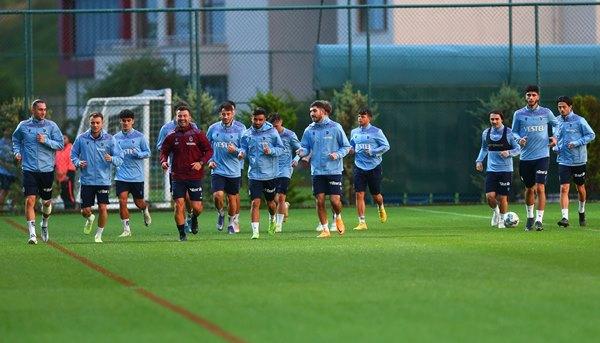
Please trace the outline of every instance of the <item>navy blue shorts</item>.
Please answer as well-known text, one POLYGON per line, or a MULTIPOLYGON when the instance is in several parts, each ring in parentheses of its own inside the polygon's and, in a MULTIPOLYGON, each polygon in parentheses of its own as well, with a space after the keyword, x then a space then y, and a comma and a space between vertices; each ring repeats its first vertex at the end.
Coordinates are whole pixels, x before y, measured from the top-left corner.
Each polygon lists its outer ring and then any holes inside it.
POLYGON ((215 174, 211 175, 211 192, 214 193, 219 191, 223 191, 230 195, 234 195, 238 194, 240 189, 241 183, 241 177, 227 177, 215 174))
POLYGON ((52 196, 52 187, 54 179, 54 172, 39 172, 23 171, 23 188, 24 196, 38 195, 44 200, 50 200, 52 196))
POLYGON ((272 201, 275 197, 275 193, 277 185, 277 179, 267 180, 257 180, 249 179, 249 194, 251 200, 258 199, 264 194, 266 201, 272 201))
POLYGON ((276 179, 277 186, 276 184, 276 193, 279 194, 287 194, 287 190, 288 190, 291 179, 286 177, 280 177, 276 179))
POLYGON ((342 175, 312 175, 312 181, 313 195, 321 194, 323 193, 326 195, 342 195, 342 175))
POLYGON ((549 157, 545 157, 535 160, 521 160, 519 164, 519 171, 521 179, 527 188, 533 187, 536 183, 541 184, 545 184, 546 182, 549 164, 549 157))
POLYGON ((109 194, 110 186, 98 185, 81 185, 80 194, 81 192, 81 208, 85 208, 92 207, 96 200, 98 204, 109 204, 109 194))
POLYGON ((185 198, 186 193, 188 194, 191 201, 203 201, 203 197, 202 180, 172 180, 172 198, 175 199, 181 198, 185 198))
POLYGON ((485 189, 485 193, 494 192, 499 195, 509 195, 512 178, 512 172, 486 172, 485 189))
POLYGON ((381 194, 382 169, 380 165, 371 170, 364 170, 354 165, 354 188, 355 192, 365 192, 368 185, 369 190, 372 195, 381 194))
POLYGON ((115 183, 116 192, 117 198, 122 192, 127 192, 131 194, 134 199, 144 199, 144 182, 129 182, 116 180, 115 183))
POLYGON ((15 180, 16 179, 15 177, 10 175, 0 174, 0 189, 5 190, 9 190, 11 185, 15 180))
POLYGON ((586 165, 574 166, 567 166, 558 164, 558 167, 560 184, 569 184, 572 178, 575 184, 579 186, 585 184, 586 165))

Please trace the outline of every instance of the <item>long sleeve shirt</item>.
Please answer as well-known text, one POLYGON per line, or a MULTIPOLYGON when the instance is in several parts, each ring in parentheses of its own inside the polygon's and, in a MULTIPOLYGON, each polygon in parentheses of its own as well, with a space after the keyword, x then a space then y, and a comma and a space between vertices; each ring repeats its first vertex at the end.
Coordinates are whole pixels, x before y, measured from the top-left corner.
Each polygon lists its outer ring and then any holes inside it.
POLYGON ((534 160, 546 157, 549 157, 549 141, 548 126, 556 127, 558 121, 550 109, 539 106, 533 109, 526 106, 516 111, 513 116, 512 129, 514 137, 518 140, 526 137, 527 143, 522 149, 520 159, 523 160, 534 160))
POLYGON ((121 165, 123 161, 123 154, 119 146, 113 136, 103 131, 97 138, 93 138, 90 129, 78 136, 73 144, 71 152, 71 160, 76 167, 80 168, 80 181, 81 185, 111 186, 112 170, 113 166, 117 167, 121 165), (113 159, 109 162, 105 160, 105 154, 111 155, 113 159), (86 161, 88 166, 81 168, 80 166, 80 161, 86 161))
POLYGON ((240 177, 243 166, 243 162, 237 158, 241 144, 241 137, 246 129, 243 124, 237 125, 233 121, 228 127, 220 121, 211 125, 207 132, 207 137, 213 149, 213 157, 210 159, 216 163, 216 168, 211 170, 211 174, 232 178, 240 177), (235 151, 230 153, 227 148, 230 143, 236 147, 235 151))
POLYGON ((349 152, 351 146, 341 125, 338 123, 328 118, 324 118, 318 123, 313 122, 305 129, 301 141, 301 157, 311 155, 310 164, 311 162, 311 175, 341 175, 343 171, 343 164, 342 160, 349 152), (329 157, 330 153, 337 153, 338 157, 335 161, 329 157))
POLYGON ((63 181, 67 179, 67 173, 70 171, 76 171, 76 167, 71 160, 71 154, 73 143, 67 143, 62 150, 57 151, 56 154, 55 170, 56 176, 58 181, 63 181))
POLYGON ((144 163, 144 159, 150 158, 150 150, 148 140, 141 132, 134 129, 132 129, 127 132, 121 131, 114 135, 115 140, 123 152, 123 163, 116 169, 115 180, 130 182, 145 182, 144 163))
POLYGON ((61 150, 64 146, 62 134, 57 124, 50 120, 46 119, 38 120, 33 117, 20 122, 13 133, 12 137, 13 153, 15 155, 20 154, 22 158, 22 168, 24 171, 41 172, 50 172, 54 171, 55 161, 55 154, 57 150, 61 150), (37 134, 45 135, 45 142, 41 143, 37 141, 37 134))
POLYGON ((558 116, 557 144, 553 149, 557 154, 557 162, 562 165, 569 166, 573 166, 584 165, 587 161, 587 149, 586 145, 596 138, 593 130, 584 118, 571 112, 566 116, 558 116), (574 144, 572 148, 567 147, 570 144, 574 144))
POLYGON ((371 170, 381 164, 382 160, 382 155, 390 149, 389 143, 382 130, 369 124, 365 127, 359 127, 352 130, 350 136, 350 144, 355 152, 355 165, 359 168, 365 170, 371 170))
POLYGON ((489 151, 488 148, 487 135, 489 130, 492 130, 490 134, 490 139, 494 141, 500 141, 503 135, 504 129, 504 125, 499 128, 489 128, 484 130, 482 134, 482 142, 480 152, 475 162, 483 162, 487 155, 487 164, 486 171, 491 172, 513 172, 513 157, 519 155, 521 149, 516 139, 513 135, 510 128, 507 128, 507 139, 511 149, 509 150, 509 156, 505 157, 500 156, 501 151, 489 151))
POLYGON ((203 171, 204 165, 212 158, 213 151, 205 133, 189 125, 186 127, 179 127, 166 136, 160 152, 160 159, 161 163, 168 162, 171 155, 172 164, 170 167, 170 171, 172 179, 181 181, 186 180, 201 180, 203 177, 203 171), (198 170, 194 170, 191 165, 197 162, 202 162, 202 167, 198 170))
POLYGON ((278 132, 273 128, 272 124, 265 122, 258 130, 252 126, 246 130, 242 136, 240 151, 249 160, 248 178, 254 180, 268 180, 275 179, 278 174, 278 158, 284 151, 284 147, 278 132), (269 148, 269 154, 264 154, 264 146, 269 148))
POLYGON ((301 147, 301 146, 296 134, 292 131, 284 127, 284 130, 279 134, 283 144, 284 149, 283 153, 279 156, 278 163, 278 173, 277 177, 291 178, 293 171, 292 162, 295 151, 301 147))

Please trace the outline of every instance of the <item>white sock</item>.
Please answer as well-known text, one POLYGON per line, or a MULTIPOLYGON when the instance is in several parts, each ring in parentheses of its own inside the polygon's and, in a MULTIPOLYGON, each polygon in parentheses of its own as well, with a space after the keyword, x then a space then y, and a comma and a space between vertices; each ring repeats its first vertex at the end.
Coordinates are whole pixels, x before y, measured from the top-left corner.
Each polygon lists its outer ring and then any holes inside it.
POLYGON ((123 230, 126 231, 130 231, 129 223, 129 219, 123 219, 122 222, 123 230))
POLYGON ((281 214, 277 213, 276 216, 276 224, 278 225, 282 225, 284 218, 284 214, 281 214))
POLYGON ((259 222, 252 222, 251 225, 253 233, 259 233, 259 222))
POLYGON ((569 212, 568 208, 565 208, 561 209, 561 211, 562 217, 568 220, 569 216, 569 212))
POLYGON ((95 236, 101 238, 102 236, 102 235, 104 228, 98 227, 95 236))
POLYGON ((217 211, 219 214, 220 215, 224 215, 224 210, 222 207, 221 209, 217 209, 217 211))
POLYGON ((93 214, 91 211, 90 214, 88 217, 85 217, 87 221, 88 219, 88 222, 91 218, 91 217, 93 214))
POLYGON ((506 213, 499 213, 500 219, 500 221, 504 221, 506 217, 506 213))
POLYGON ((363 223, 367 222, 365 220, 365 216, 360 216, 358 217, 359 223, 363 223))
POLYGON ((499 214, 500 216, 500 212, 498 204, 493 210, 494 214, 498 216, 499 214))
POLYGON ((49 227, 48 226, 49 217, 42 217, 42 222, 41 226, 45 227, 49 227))
POLYGON ((322 230, 325 231, 329 231, 329 225, 327 221, 326 223, 322 224, 321 225, 322 230))
POLYGON ((579 205, 578 212, 581 213, 585 213, 585 205, 586 201, 579 201, 579 205))
POLYGON ((235 214, 233 217, 234 221, 236 224, 239 223, 239 213, 235 214))
POLYGON ((34 236, 36 235, 35 228, 35 220, 31 221, 27 221, 28 227, 29 232, 30 236, 34 236))
POLYGON ((384 204, 380 204, 382 205, 378 205, 378 209, 380 210, 384 209, 384 204))
POLYGON ((534 216, 534 205, 526 205, 526 208, 527 218, 533 218, 534 216))
POLYGON ((337 214, 334 213, 334 219, 339 219, 337 218, 341 219, 341 213, 337 214))
POLYGON ((543 220, 544 210, 537 210, 536 213, 536 221, 542 222, 543 220))
POLYGON ((235 215, 231 216, 232 215, 228 215, 228 223, 231 225, 234 221, 234 219, 235 215))

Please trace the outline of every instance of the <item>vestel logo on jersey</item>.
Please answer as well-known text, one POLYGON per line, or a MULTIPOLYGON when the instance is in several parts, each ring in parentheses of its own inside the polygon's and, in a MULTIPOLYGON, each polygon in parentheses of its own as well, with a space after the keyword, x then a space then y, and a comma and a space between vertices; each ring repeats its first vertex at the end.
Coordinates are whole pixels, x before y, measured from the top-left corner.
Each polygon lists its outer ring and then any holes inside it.
POLYGON ((535 125, 533 126, 529 126, 525 127, 525 131, 530 132, 543 132, 546 130, 545 125, 535 125))

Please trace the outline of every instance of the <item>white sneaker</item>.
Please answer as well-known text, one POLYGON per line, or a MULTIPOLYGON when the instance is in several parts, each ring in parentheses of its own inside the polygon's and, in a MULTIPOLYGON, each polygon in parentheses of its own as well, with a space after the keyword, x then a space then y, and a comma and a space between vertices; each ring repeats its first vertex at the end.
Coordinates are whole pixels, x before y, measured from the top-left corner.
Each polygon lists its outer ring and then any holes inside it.
POLYGON ((92 230, 92 226, 95 219, 95 215, 93 214, 91 214, 86 220, 86 222, 83 230, 84 234, 90 234, 92 230))
POLYGON ((493 227, 498 225, 500 221, 500 215, 493 211, 493 215, 491 219, 491 224, 489 224, 493 227))
POLYGON ((48 227, 41 226, 41 235, 42 239, 44 242, 48 242, 49 240, 49 238, 48 227))
POLYGON ((144 223, 146 227, 150 226, 152 221, 149 211, 148 207, 147 207, 142 211, 144 219, 144 223))
POLYGON ((101 240, 101 236, 97 235, 95 235, 94 241, 97 243, 103 243, 102 238, 101 240))
POLYGON ((33 244, 33 245, 37 244, 37 239, 35 234, 31 235, 30 236, 30 237, 28 241, 28 244, 33 244))
POLYGON ((131 235, 131 231, 124 230, 122 234, 117 237, 130 237, 131 235))

